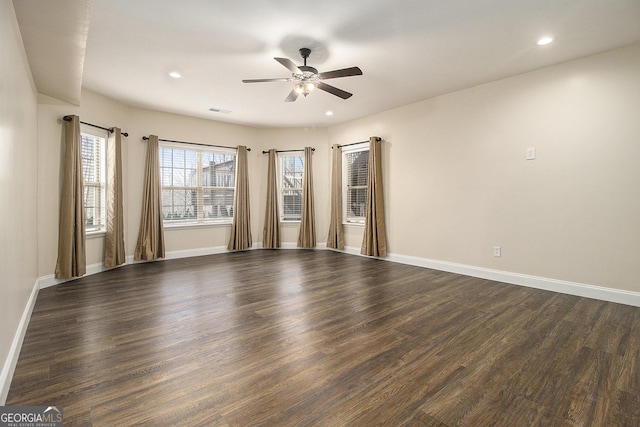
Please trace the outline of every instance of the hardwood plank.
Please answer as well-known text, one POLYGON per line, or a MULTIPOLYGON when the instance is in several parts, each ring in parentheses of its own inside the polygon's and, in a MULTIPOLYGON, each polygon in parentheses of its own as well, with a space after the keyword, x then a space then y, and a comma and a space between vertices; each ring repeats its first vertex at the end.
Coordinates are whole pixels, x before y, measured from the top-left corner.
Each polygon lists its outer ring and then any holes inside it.
POLYGON ((37 297, 6 405, 58 405, 64 407, 65 425, 299 426, 429 425, 434 426, 554 425, 640 426, 640 309, 636 308, 329 251, 298 250, 294 251, 261 250, 131 265, 42 290, 37 297))

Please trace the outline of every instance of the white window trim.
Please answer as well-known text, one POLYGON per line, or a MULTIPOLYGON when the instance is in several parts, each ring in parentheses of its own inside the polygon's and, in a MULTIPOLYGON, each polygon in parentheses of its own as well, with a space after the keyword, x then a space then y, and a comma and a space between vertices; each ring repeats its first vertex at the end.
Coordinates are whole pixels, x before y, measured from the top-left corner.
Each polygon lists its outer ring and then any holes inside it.
MULTIPOLYGON (((107 201, 107 170, 108 166, 107 161, 107 146, 109 143, 109 132, 105 130, 81 123, 81 135, 88 135, 96 138, 100 138, 104 140, 104 144, 101 145, 100 152, 100 179, 97 186, 101 187, 100 196, 100 204, 99 208, 100 212, 100 226, 97 228, 87 229, 87 225, 85 223, 85 237, 98 237, 106 234, 106 213, 107 209, 106 205, 107 201)), ((83 188, 83 209, 85 209, 84 190, 83 188)), ((87 186, 86 181, 83 186, 87 186)))
MULTIPOLYGON (((173 149, 195 151, 197 154, 199 167, 202 167, 201 158, 202 152, 214 152, 217 154, 226 154, 235 156, 237 162, 237 150, 230 148, 198 145, 183 143, 176 143, 160 141, 159 148, 173 149)), ((233 224, 233 216, 223 219, 195 220, 188 222, 177 222, 163 221, 163 228, 167 230, 183 228, 204 228, 219 227, 223 226, 227 227, 233 224)), ((202 185, 202 177, 201 173, 197 173, 197 186, 201 189, 205 189, 202 185)), ((176 187, 171 188, 176 189, 184 188, 191 189, 195 187, 176 187)), ((232 188, 230 187, 205 187, 208 188, 232 188)), ((235 195, 236 188, 234 184, 233 190, 235 195)), ((161 190, 167 188, 161 185, 161 190)))
MULTIPOLYGON (((285 152, 283 153, 277 153, 277 179, 278 193, 279 215, 280 222, 284 224, 293 224, 301 222, 301 218, 285 218, 284 209, 283 181, 284 177, 283 162, 285 157, 302 157, 303 161, 303 181, 304 179, 304 151, 302 154, 294 152, 285 152)), ((303 186, 302 182, 298 190, 303 191, 303 186)), ((298 189, 297 187, 293 189, 298 189)))
POLYGON ((348 178, 347 173, 348 166, 346 160, 347 154, 358 152, 369 151, 369 142, 365 142, 360 144, 355 144, 348 147, 344 147, 342 151, 342 219, 343 225, 352 226, 363 227, 365 222, 365 217, 355 217, 358 219, 349 219, 347 216, 348 209, 347 208, 347 186, 348 178))

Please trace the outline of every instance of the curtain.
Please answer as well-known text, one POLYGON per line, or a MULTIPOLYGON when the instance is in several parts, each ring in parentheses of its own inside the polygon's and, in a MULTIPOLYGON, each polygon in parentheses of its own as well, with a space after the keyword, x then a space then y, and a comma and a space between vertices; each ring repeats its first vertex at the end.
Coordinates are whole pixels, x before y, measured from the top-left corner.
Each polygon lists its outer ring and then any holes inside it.
POLYGON ((236 165, 236 187, 234 195, 233 216, 233 220, 230 239, 228 246, 228 250, 245 250, 251 248, 252 244, 250 217, 249 182, 248 177, 247 150, 246 146, 238 146, 237 150, 236 165))
POLYGON ((369 143, 369 163, 368 177, 365 220, 365 230, 361 250, 361 254, 369 256, 378 256, 382 257, 386 255, 386 237, 384 211, 383 189, 381 161, 381 141, 376 137, 371 137, 369 143))
POLYGON ((85 233, 84 205, 83 200, 83 180, 80 121, 78 116, 72 114, 70 122, 64 121, 65 137, 65 150, 63 164, 63 183, 61 200, 58 245, 58 254, 55 271, 55 278, 69 278, 83 276, 86 272, 85 233))
POLYGON ((162 207, 159 156, 159 148, 158 137, 154 135, 150 135, 148 141, 144 180, 143 199, 140 227, 134 255, 135 260, 152 260, 165 257, 165 252, 162 207))
POLYGON ((344 249, 344 238, 342 222, 342 152, 338 144, 332 146, 332 164, 330 206, 330 223, 328 237, 326 245, 329 248, 340 249, 344 249))
POLYGON ((301 216, 301 221, 298 239, 297 246, 303 248, 313 248, 316 246, 315 215, 313 187, 312 158, 313 151, 311 147, 305 147, 303 181, 302 209, 301 216))
POLYGON ((268 165, 267 186, 267 195, 264 225, 263 232, 263 242, 262 246, 265 248, 281 248, 280 224, 278 200, 277 175, 277 153, 275 149, 269 149, 268 165))
POLYGON ((113 128, 107 147, 107 211, 104 262, 105 267, 114 267, 125 263, 124 225, 123 214, 122 166, 121 149, 121 129, 117 128, 113 128))

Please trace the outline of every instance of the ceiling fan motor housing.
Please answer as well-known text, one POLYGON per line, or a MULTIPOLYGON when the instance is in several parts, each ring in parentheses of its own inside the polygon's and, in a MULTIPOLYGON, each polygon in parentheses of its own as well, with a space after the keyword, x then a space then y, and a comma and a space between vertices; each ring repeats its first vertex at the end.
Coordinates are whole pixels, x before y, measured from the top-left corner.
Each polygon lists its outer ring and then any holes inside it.
POLYGON ((298 68, 306 74, 307 73, 318 74, 318 70, 316 68, 309 66, 304 65, 302 66, 298 66, 298 68))
POLYGON ((306 59, 310 56, 311 52, 312 51, 308 48, 302 48, 300 49, 299 50, 300 54, 305 61, 306 64, 306 59))

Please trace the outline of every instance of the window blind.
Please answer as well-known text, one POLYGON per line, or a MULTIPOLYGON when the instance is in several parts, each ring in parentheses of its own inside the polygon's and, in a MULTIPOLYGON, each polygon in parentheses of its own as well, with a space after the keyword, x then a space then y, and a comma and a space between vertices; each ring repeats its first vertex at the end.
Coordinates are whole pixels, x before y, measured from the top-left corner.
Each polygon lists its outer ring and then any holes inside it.
POLYGON ((160 165, 162 192, 163 218, 165 225, 176 225, 218 223, 231 223, 233 218, 233 201, 235 189, 235 166, 236 156, 235 152, 199 147, 177 147, 166 144, 160 144, 160 165))
POLYGON ((304 156, 282 154, 278 153, 280 166, 280 191, 281 221, 297 221, 301 220, 304 167, 304 156))
POLYGON ((368 147, 362 147, 343 151, 343 171, 344 169, 343 182, 344 189, 343 193, 344 219, 346 223, 364 223, 366 204, 369 152, 368 147))
POLYGON ((96 129, 87 128, 83 125, 81 129, 81 142, 82 164, 83 180, 84 184, 83 191, 83 201, 85 213, 85 232, 89 233, 102 232, 106 230, 106 154, 107 132, 96 129))

